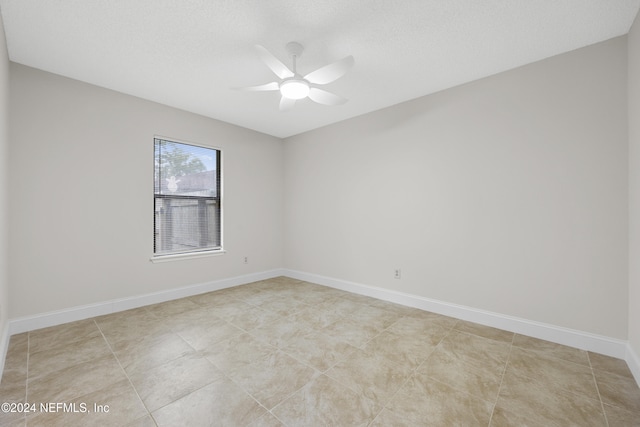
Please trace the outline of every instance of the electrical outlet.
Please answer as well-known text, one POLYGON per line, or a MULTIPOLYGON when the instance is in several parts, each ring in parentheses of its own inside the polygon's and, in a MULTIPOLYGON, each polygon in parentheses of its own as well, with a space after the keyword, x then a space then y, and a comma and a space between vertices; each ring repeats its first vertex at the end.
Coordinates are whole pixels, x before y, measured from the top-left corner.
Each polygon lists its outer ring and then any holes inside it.
POLYGON ((397 279, 401 279, 401 269, 398 268, 394 270, 394 278, 397 279))
POLYGON ((248 264, 248 258, 246 255, 243 260, 244 265, 245 264, 248 264))

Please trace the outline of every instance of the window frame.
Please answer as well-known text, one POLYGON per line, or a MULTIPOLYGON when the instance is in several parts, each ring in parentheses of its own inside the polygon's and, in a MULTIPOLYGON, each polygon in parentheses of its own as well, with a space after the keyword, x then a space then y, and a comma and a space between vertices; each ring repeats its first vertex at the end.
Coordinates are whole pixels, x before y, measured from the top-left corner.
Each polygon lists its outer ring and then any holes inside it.
POLYGON ((153 192, 152 198, 153 212, 152 232, 153 236, 152 243, 152 255, 149 260, 155 263, 187 259, 198 258, 222 255, 226 252, 224 248, 224 232, 223 183, 223 150, 218 147, 197 143, 190 142, 174 138, 154 135, 153 140, 153 192), (200 200, 215 200, 218 206, 219 226, 218 236, 219 242, 219 246, 214 248, 206 249, 197 249, 189 251, 165 253, 156 254, 156 198, 166 198, 200 200), (158 140, 197 147, 216 151, 216 176, 217 196, 212 198, 210 197, 188 196, 176 196, 158 195, 156 192, 155 177, 156 168, 155 164, 156 148, 156 143, 158 140))

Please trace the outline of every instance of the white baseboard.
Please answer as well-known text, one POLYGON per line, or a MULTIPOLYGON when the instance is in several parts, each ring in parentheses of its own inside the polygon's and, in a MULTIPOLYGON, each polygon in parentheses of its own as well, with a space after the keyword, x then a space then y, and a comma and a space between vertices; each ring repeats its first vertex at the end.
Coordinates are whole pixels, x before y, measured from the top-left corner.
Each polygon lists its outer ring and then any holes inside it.
POLYGON ((1 332, 0 339, 0 377, 4 371, 4 367, 10 339, 9 326, 9 322, 6 322, 1 332))
MULTIPOLYGON (((577 348, 626 360, 631 367, 630 356, 627 341, 529 320, 441 301, 381 288, 293 270, 285 270, 284 275, 293 278, 323 285, 346 291, 432 312, 533 337, 577 348)), ((636 369, 640 366, 635 358, 636 369)))
POLYGON ((638 354, 633 350, 629 343, 627 346, 627 351, 625 359, 635 379, 640 387, 640 358, 638 354))
POLYGON ((33 330, 112 313, 148 305, 186 297, 268 279, 284 275, 284 270, 277 269, 203 283, 142 295, 86 305, 73 307, 66 309, 13 319, 9 320, 9 335, 16 334, 33 330))
POLYGON ((138 296, 113 300, 34 315, 9 320, 0 337, 0 373, 3 366, 11 335, 38 329, 171 300, 223 289, 280 276, 285 276, 387 301, 489 326, 626 360, 636 380, 640 385, 640 359, 626 341, 585 332, 459 305, 386 289, 288 269, 277 269, 268 271, 212 281, 138 296))

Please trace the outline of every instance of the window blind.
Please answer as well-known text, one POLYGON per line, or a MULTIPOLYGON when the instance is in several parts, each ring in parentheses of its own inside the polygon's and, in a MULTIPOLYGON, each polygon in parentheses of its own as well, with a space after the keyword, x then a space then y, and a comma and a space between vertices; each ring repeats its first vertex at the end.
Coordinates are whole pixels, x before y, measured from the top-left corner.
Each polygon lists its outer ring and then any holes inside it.
POLYGON ((220 150, 155 138, 154 143, 154 255, 164 255, 197 252, 221 249, 220 156, 220 150))

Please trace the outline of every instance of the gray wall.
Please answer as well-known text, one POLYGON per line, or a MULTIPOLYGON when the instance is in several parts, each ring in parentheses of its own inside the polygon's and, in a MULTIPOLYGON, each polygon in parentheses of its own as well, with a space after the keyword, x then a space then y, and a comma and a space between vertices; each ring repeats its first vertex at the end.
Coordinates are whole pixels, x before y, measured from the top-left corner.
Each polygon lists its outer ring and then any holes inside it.
POLYGON ((640 357, 640 13, 628 35, 628 105, 629 139, 629 225, 630 231, 629 260, 629 322, 628 340, 637 357, 640 357))
POLYGON ((10 194, 11 201, 10 264, 11 317, 15 318, 88 304, 135 296, 282 267, 282 169, 282 140, 200 116, 12 63, 11 67, 10 194), (223 157, 224 255, 156 264, 150 262, 153 248, 153 139, 155 135, 221 148, 223 157), (243 256, 249 256, 249 264, 243 264, 243 256))
MULTIPOLYGON (((637 156, 631 156, 632 174, 628 181, 628 149, 639 150, 637 125, 630 123, 627 137, 627 117, 637 117, 637 72, 629 76, 630 93, 627 111, 627 41, 621 37, 282 141, 224 123, 11 63, 10 144, 10 217, 10 317, 15 318, 284 267, 403 292, 622 339, 629 337, 636 351, 640 352, 638 262, 628 264, 628 213, 638 211, 637 156), (149 263, 152 250, 152 147, 154 134, 222 148, 224 159, 225 246, 228 251, 224 256, 159 264, 149 263), (393 269, 402 268, 402 280, 393 279, 393 269), (631 272, 631 299, 629 295, 627 271, 631 272)), ((629 37, 629 69, 638 68, 638 23, 629 37)), ((6 121, 0 107, 0 148, 6 148, 6 121)), ((0 223, 6 224, 7 199, 0 196, 0 223)), ((6 304, 6 279, 0 278, 0 309, 6 304)), ((636 230, 631 238, 632 257, 639 240, 636 230)), ((0 66, 0 88, 8 75, 0 66)))
POLYGON ((7 51, 3 24, 0 18, 0 337, 4 336, 7 325, 9 313, 8 266, 8 229, 9 225, 8 214, 8 208, 9 204, 8 197, 8 167, 9 163, 8 158, 9 143, 8 124, 9 82, 9 61, 7 51))
POLYGON ((287 268, 439 300, 621 339, 627 339, 627 88, 626 37, 621 37, 285 140, 285 264, 287 268), (394 268, 402 268, 402 279, 393 279, 394 268))

